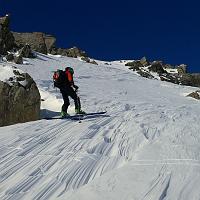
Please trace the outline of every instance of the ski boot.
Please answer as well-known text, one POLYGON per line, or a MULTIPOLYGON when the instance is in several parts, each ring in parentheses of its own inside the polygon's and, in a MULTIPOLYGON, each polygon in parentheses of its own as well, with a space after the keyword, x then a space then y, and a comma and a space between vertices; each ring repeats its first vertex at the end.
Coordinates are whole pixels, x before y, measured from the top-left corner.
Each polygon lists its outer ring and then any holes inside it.
POLYGON ((66 118, 70 116, 67 112, 63 111, 61 111, 61 116, 62 118, 66 118))
POLYGON ((83 115, 87 113, 80 109, 75 109, 75 113, 78 114, 80 114, 83 115))

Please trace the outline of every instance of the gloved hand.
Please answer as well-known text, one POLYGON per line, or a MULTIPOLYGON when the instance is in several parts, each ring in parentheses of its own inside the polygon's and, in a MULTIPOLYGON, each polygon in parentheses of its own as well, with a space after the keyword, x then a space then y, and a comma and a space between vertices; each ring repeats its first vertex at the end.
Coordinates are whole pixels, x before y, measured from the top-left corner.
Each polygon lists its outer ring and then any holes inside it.
POLYGON ((73 86, 75 90, 76 91, 77 91, 79 87, 75 85, 73 86))

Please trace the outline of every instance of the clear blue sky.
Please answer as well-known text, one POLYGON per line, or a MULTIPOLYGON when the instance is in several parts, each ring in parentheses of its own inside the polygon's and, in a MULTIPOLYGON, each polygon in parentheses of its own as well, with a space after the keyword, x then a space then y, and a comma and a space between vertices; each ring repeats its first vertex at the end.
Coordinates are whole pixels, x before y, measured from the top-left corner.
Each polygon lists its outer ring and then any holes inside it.
POLYGON ((78 1, 59 0, 55 1, 45 0, 36 0, 32 1, 22 0, 17 0, 13 1, 7 0, 0 0, 0 16, 10 12, 12 19, 12 30, 20 32, 26 32, 39 31, 54 34, 57 38, 57 46, 66 47, 77 46, 86 51, 92 57, 104 60, 129 59, 139 59, 144 56, 151 60, 161 60, 171 64, 179 64, 183 63, 188 64, 190 71, 195 72, 200 72, 200 2, 172 0, 145 0, 131 1, 103 0, 99 1, 91 0, 78 1))

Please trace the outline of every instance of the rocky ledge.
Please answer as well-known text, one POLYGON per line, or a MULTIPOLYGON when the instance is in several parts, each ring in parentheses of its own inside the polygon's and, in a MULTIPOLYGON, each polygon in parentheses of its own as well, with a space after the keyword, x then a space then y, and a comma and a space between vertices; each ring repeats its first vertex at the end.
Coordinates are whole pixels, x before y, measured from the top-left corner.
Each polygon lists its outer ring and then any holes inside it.
POLYGON ((171 83, 177 84, 191 86, 196 87, 200 87, 200 74, 190 73, 187 72, 187 65, 183 64, 178 65, 174 66, 169 64, 166 64, 161 61, 152 61, 154 62, 148 61, 144 56, 143 58, 139 60, 134 60, 129 62, 123 61, 125 62, 125 66, 128 66, 130 70, 134 71, 138 74, 146 78, 153 79, 159 79, 162 81, 173 82, 171 83))

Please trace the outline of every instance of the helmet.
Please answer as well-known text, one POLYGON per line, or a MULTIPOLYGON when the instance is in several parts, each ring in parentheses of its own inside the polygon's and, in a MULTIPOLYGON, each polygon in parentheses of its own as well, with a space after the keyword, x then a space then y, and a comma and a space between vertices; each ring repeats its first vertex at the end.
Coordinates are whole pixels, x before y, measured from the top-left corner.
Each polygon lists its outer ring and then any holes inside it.
POLYGON ((69 73, 74 74, 74 72, 73 68, 69 67, 66 67, 65 70, 71 72, 69 73))

